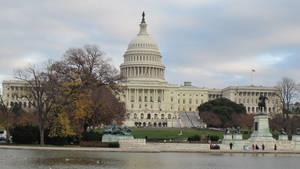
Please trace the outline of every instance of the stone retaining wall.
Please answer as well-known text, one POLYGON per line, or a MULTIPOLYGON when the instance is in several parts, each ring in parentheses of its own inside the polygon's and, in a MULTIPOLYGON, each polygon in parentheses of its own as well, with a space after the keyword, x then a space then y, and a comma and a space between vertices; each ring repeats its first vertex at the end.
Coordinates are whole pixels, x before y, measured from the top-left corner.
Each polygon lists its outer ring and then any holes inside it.
POLYGON ((146 144, 146 140, 144 139, 129 139, 123 138, 125 139, 121 139, 119 140, 120 148, 133 148, 143 146, 147 145, 146 144))

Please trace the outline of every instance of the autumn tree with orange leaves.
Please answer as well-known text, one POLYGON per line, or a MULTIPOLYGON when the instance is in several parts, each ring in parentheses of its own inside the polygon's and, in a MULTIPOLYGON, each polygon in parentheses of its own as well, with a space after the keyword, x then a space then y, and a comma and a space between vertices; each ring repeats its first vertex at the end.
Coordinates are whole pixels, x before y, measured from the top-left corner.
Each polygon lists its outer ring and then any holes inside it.
POLYGON ((73 48, 66 51, 63 60, 59 62, 55 62, 52 66, 52 70, 55 71, 57 79, 56 78, 57 83, 60 87, 59 96, 56 100, 53 109, 49 115, 50 122, 50 134, 56 136, 63 135, 63 133, 71 134, 75 133, 80 136, 80 134, 90 128, 96 127, 109 124, 114 120, 121 122, 123 121, 125 113, 125 106, 115 97, 121 90, 117 84, 118 71, 104 58, 104 54, 95 46, 88 45, 82 48, 73 48), (58 131, 63 128, 64 132, 58 131), (59 124, 58 121, 62 121, 59 124))

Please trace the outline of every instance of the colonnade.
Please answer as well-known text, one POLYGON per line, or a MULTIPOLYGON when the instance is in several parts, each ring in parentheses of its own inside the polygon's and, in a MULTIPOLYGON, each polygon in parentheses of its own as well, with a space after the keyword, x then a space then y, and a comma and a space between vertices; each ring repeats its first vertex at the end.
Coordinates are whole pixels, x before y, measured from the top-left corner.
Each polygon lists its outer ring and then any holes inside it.
POLYGON ((146 77, 157 78, 164 79, 164 70, 163 68, 151 67, 136 66, 132 67, 126 67, 122 68, 122 72, 123 76, 128 77, 146 77))
POLYGON ((135 88, 130 88, 126 91, 127 99, 127 103, 133 102, 137 103, 140 102, 138 103, 157 102, 163 102, 164 100, 164 90, 162 89, 153 89, 135 88))

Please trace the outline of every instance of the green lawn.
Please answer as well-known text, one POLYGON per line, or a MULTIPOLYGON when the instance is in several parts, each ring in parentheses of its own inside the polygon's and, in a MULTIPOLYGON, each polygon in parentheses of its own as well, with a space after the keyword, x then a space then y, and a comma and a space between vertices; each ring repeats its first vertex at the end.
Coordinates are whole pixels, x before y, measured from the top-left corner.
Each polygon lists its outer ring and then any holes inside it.
POLYGON ((182 130, 182 134, 181 136, 179 135, 180 131, 180 129, 133 129, 132 131, 132 135, 137 138, 145 138, 146 136, 150 139, 167 139, 186 140, 188 137, 196 135, 202 136, 201 135, 207 136, 208 135, 215 135, 220 137, 218 138, 223 138, 223 132, 219 131, 207 130, 202 130, 188 129, 184 129, 182 130))

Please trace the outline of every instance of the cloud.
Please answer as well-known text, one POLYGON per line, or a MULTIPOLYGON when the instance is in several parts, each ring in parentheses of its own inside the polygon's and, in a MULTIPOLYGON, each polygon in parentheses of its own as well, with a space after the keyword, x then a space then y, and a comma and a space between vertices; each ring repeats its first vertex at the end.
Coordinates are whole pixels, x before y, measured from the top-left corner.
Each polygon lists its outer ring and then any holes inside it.
POLYGON ((13 78, 13 70, 29 63, 39 63, 49 59, 60 59, 64 52, 71 47, 81 47, 86 44, 96 44, 111 58, 111 62, 117 67, 122 63, 124 53, 130 40, 134 38, 138 32, 142 11, 146 11, 146 21, 148 25, 148 32, 157 43, 163 56, 163 62, 166 66, 166 77, 170 83, 181 83, 185 81, 192 81, 199 86, 216 87, 221 88, 231 85, 249 85, 250 69, 256 69, 255 77, 257 85, 274 85, 281 77, 288 76, 297 80, 300 76, 299 70, 300 52, 300 16, 298 12, 300 1, 294 0, 284 1, 286 0, 271 1, 249 0, 245 1, 233 0, 170 0, 158 1, 140 0, 118 1, 114 0, 110 1, 87 0, 41 1, 29 0, 25 1, 6 1, 1 4, 0 27, 0 80, 13 78))

